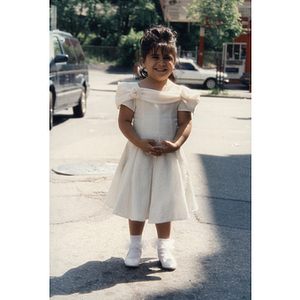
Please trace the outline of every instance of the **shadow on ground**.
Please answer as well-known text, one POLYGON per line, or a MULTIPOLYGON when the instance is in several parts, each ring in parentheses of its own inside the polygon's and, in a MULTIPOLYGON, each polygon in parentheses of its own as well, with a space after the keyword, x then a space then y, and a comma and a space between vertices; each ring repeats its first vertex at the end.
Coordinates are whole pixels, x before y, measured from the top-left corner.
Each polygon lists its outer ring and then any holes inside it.
MULTIPOLYGON (((219 249, 215 254, 200 257, 197 265, 194 266, 195 270, 204 270, 205 282, 195 282, 193 287, 188 289, 173 291, 169 293, 148 295, 145 300, 156 300, 160 299, 169 300, 186 300, 190 299, 213 300, 251 300, 251 197, 250 193, 251 185, 251 155, 243 155, 217 156, 199 154, 198 157, 205 170, 206 178, 209 189, 209 195, 197 197, 200 209, 195 214, 199 222, 211 226, 216 230, 217 242, 219 249), (210 213, 201 212, 202 201, 207 201, 206 206, 210 208, 210 213)), ((197 245, 192 244, 196 251, 197 245)))
POLYGON ((72 119, 77 118, 73 115, 68 114, 64 114, 60 113, 62 114, 55 114, 53 117, 53 127, 66 122, 70 119, 72 119))
MULTIPOLYGON (((206 178, 209 190, 210 196, 235 199, 251 202, 251 154, 220 156, 199 154, 198 157, 205 170, 206 178)), ((248 118, 236 118, 240 120, 248 120, 248 118)))
POLYGON ((59 277, 50 277, 50 297, 57 295, 70 295, 76 293, 83 294, 112 287, 120 283, 124 283, 161 280, 161 277, 157 276, 160 272, 167 272, 161 268, 160 263, 149 258, 145 258, 141 260, 142 262, 139 268, 125 268, 124 261, 122 258, 115 258, 113 257, 105 261, 90 261, 78 267, 71 269, 61 276, 59 277))

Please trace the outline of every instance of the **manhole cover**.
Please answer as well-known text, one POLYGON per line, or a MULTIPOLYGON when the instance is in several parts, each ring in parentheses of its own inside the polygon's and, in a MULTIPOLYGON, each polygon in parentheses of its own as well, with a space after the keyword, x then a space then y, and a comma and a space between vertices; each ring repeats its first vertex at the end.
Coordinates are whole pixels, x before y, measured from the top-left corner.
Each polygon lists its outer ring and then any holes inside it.
POLYGON ((103 162, 83 162, 81 163, 65 164, 52 169, 55 172, 59 174, 66 175, 107 175, 114 174, 117 167, 117 164, 113 163, 103 162))

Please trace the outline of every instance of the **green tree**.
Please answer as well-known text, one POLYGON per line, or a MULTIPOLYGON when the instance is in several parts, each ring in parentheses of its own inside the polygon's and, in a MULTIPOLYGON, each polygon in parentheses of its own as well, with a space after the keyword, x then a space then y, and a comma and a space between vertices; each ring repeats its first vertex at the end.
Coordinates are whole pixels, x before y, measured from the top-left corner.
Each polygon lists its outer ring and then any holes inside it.
POLYGON ((222 43, 231 42, 237 37, 246 32, 245 31, 242 26, 241 20, 241 16, 238 10, 238 4, 242 4, 245 0, 197 0, 191 5, 189 5, 188 13, 188 17, 199 22, 201 26, 205 26, 207 28, 206 33, 206 37, 210 41, 211 47, 215 50, 222 50, 222 43))
POLYGON ((92 43, 97 45, 118 46, 122 35, 128 35, 132 27, 136 33, 154 24, 158 24, 162 19, 157 10, 157 5, 160 5, 158 0, 72 0, 51 0, 50 5, 57 5, 57 24, 58 28, 71 33, 79 39, 82 44, 89 37, 92 43))
POLYGON ((151 1, 147 0, 119 0, 118 3, 118 45, 120 41, 121 35, 127 35, 132 28, 137 32, 145 29, 153 24, 157 24, 158 20, 159 20, 159 16, 156 10, 155 4, 151 1))
POLYGON ((53 5, 57 6, 57 27, 61 30, 69 32, 74 36, 78 38, 82 44, 91 32, 90 27, 91 22, 95 17, 95 9, 97 0, 87 0, 83 1, 77 0, 51 0, 49 5, 53 5))
POLYGON ((177 44, 181 46, 183 50, 190 50, 194 51, 195 47, 199 45, 199 27, 200 27, 198 23, 190 23, 190 24, 182 22, 177 22, 179 23, 172 23, 171 22, 170 27, 177 32, 177 44))
POLYGON ((95 6, 94 18, 92 20, 90 24, 90 28, 93 38, 90 42, 94 45, 111 46, 117 46, 118 32, 118 19, 117 15, 118 7, 109 1, 105 0, 95 6))

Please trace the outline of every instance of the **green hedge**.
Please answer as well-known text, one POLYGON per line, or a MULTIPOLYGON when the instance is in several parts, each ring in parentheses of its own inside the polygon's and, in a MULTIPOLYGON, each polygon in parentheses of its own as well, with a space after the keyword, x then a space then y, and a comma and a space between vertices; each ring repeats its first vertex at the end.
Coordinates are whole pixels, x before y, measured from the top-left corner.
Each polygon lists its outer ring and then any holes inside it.
POLYGON ((123 66, 132 66, 135 64, 136 60, 136 52, 140 47, 140 40, 142 37, 144 33, 143 31, 135 32, 132 28, 127 36, 123 35, 121 37, 118 49, 118 55, 119 57, 117 61, 117 64, 123 66))

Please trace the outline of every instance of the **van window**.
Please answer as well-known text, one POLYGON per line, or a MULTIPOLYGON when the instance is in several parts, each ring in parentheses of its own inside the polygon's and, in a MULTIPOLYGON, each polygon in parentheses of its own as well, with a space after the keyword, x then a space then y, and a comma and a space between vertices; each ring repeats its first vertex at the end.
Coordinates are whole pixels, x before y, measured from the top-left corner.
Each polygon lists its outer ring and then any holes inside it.
POLYGON ((74 39, 70 39, 74 49, 77 59, 78 64, 83 64, 85 59, 79 42, 77 41, 79 40, 74 39))
POLYGON ((68 55, 69 57, 68 63, 72 64, 76 64, 76 58, 74 54, 73 48, 69 39, 67 38, 62 38, 61 40, 64 51, 64 53, 68 55))
POLYGON ((59 55, 57 54, 61 54, 63 53, 61 48, 57 37, 54 37, 53 40, 54 52, 54 56, 59 55))

